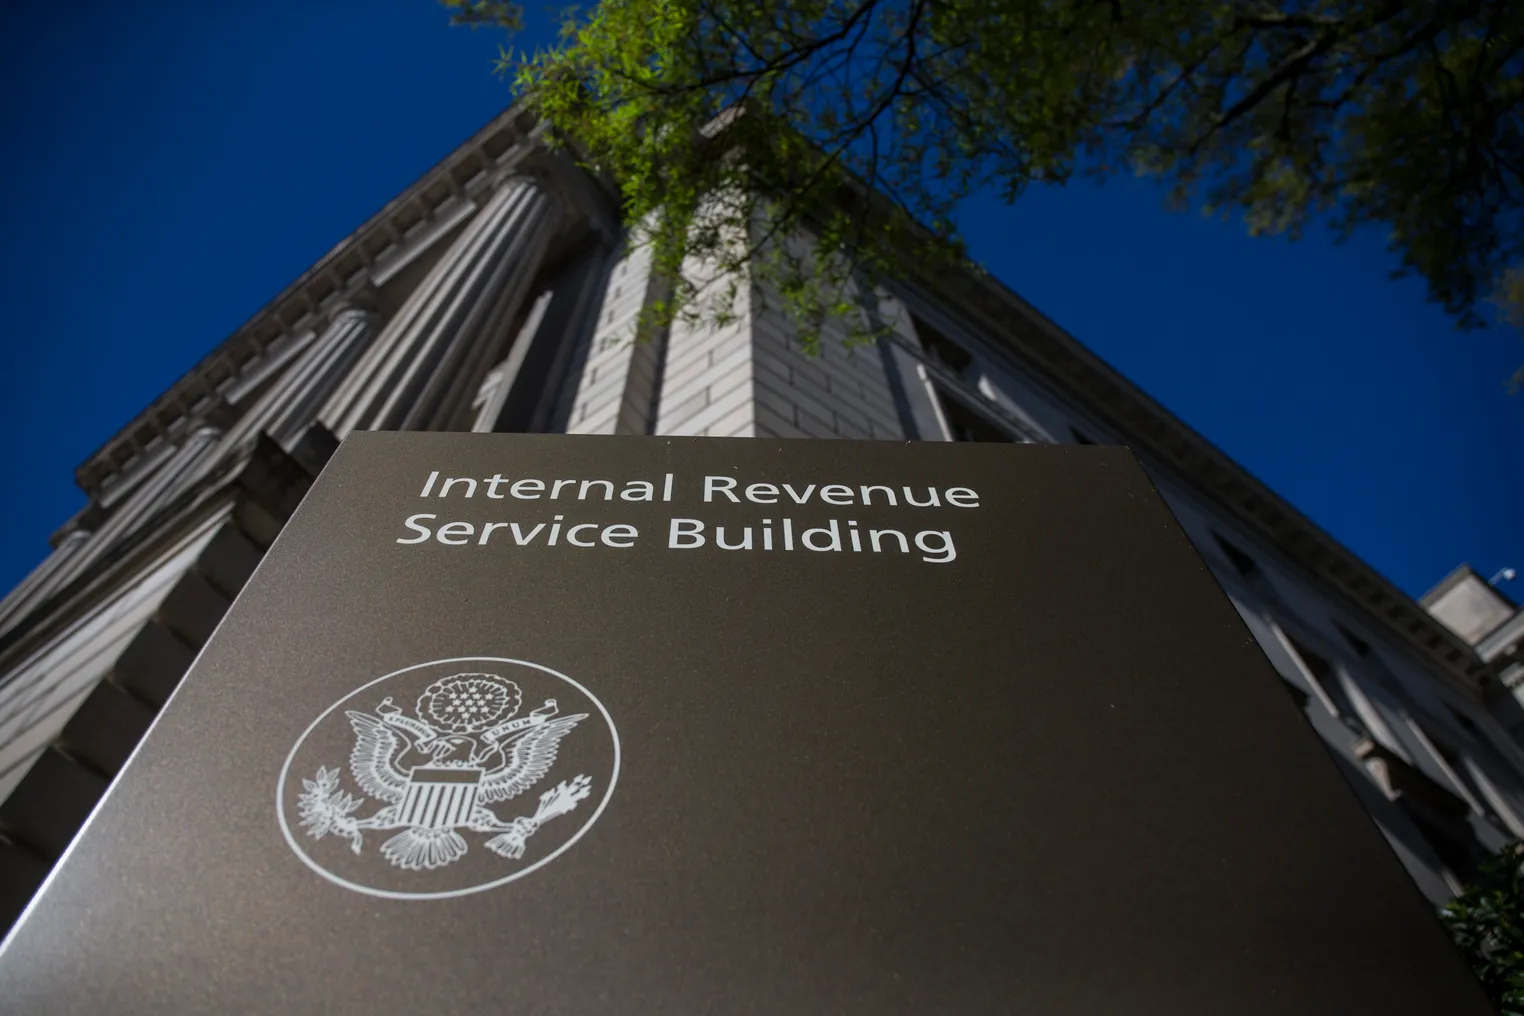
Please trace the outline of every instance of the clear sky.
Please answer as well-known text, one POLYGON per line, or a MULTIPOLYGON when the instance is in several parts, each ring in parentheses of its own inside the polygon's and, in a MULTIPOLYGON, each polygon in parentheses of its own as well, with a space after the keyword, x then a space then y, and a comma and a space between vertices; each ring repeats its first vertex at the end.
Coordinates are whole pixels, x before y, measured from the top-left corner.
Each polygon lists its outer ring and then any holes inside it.
MULTIPOLYGON (((297 275, 509 102, 509 88, 489 75, 496 38, 447 27, 445 13, 427 0, 377 0, 364 4, 272 0, 266 3, 0 5, 1 146, 0 327, 1 592, 46 556, 46 536, 83 504, 72 469, 297 275)), ((1462 560, 1488 575, 1507 564, 1524 571, 1524 395, 1507 398, 1501 384, 1524 357, 1517 335, 1456 333, 1415 282, 1388 280, 1393 261, 1375 234, 1339 247, 1317 232, 1298 242, 1247 239, 1238 226, 1164 211, 1160 190, 1138 180, 1033 192, 1012 208, 978 202, 965 222, 974 253, 999 277, 1415 597, 1462 560)), ((1524 597, 1524 577, 1504 588, 1524 597)))

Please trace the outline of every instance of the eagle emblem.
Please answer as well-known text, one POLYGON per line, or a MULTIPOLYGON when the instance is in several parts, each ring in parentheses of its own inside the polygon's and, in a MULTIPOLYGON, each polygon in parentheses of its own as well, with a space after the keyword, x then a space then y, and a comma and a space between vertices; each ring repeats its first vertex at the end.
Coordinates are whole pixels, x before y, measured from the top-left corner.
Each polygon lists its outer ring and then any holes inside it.
POLYGON ((382 805, 367 817, 355 817, 367 800, 342 789, 339 767, 319 766, 312 779, 304 779, 296 801, 301 826, 311 838, 343 837, 356 855, 362 853, 366 831, 396 831, 380 845, 379 852, 392 866, 411 871, 435 870, 454 863, 469 852, 462 830, 487 836, 482 847, 510 861, 523 858, 527 842, 546 822, 570 812, 589 796, 592 780, 584 774, 561 782, 540 794, 534 813, 504 821, 491 807, 524 795, 544 779, 556 761, 561 741, 590 714, 561 715, 554 697, 520 718, 522 694, 517 683, 492 673, 458 673, 435 680, 420 695, 411 714, 388 696, 371 711, 345 710, 355 741, 349 756, 349 771, 362 792, 382 805))

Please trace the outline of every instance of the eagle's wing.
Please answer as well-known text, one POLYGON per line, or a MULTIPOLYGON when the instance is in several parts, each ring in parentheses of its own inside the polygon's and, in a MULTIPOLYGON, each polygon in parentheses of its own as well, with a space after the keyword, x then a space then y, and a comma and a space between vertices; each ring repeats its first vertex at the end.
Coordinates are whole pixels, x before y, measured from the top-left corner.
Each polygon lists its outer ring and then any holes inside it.
POLYGON ((590 714, 576 714, 555 719, 534 727, 515 737, 504 749, 508 757, 507 763, 500 769, 484 778, 479 791, 479 800, 489 804, 509 799, 522 793, 540 781, 556 761, 559 743, 566 734, 590 714))
POLYGON ((395 804, 403 799, 408 782, 407 778, 393 763, 401 743, 390 727, 373 716, 358 711, 345 711, 357 738, 350 756, 351 772, 362 789, 372 797, 395 804))

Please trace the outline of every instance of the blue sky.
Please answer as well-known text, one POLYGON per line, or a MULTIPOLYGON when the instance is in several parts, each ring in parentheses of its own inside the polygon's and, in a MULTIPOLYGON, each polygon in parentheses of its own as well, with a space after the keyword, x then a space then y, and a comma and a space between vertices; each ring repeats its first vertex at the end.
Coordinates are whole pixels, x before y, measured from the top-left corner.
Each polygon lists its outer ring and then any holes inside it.
MULTIPOLYGON (((0 529, 0 589, 9 588, 47 553, 46 536, 84 503, 71 470, 299 273, 509 102, 508 88, 489 74, 496 38, 446 27, 445 13, 427 0, 378 0, 362 5, 274 1, 263 4, 2 5, 0 50, 4 105, 0 297, 6 310, 0 352, 0 471, 6 489, 0 529)), ((1012 208, 977 201, 965 222, 973 251, 998 276, 1414 596, 1463 560, 1488 574, 1505 565, 1524 566, 1524 396, 1505 397, 1501 383, 1524 358, 1524 342, 1510 333, 1457 334, 1413 280, 1392 282, 1379 234, 1338 246, 1316 231, 1300 242, 1248 239, 1237 225, 1167 212, 1155 186, 1127 179, 1033 192, 1012 208)), ((1505 588, 1524 596, 1524 578, 1505 588)))

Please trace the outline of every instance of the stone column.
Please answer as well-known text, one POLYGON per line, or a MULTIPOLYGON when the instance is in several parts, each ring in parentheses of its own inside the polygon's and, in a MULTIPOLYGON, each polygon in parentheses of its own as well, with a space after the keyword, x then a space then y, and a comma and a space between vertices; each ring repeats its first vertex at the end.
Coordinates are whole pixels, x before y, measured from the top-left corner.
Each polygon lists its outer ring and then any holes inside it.
POLYGON ((51 576, 46 589, 37 594, 39 598, 57 591, 96 561, 117 550, 120 542, 156 511, 163 508, 183 479, 197 469, 218 446, 225 432, 213 426, 201 426, 185 437, 182 444, 170 458, 159 467, 155 475, 147 479, 123 501, 114 507, 103 523, 80 541, 78 550, 70 555, 51 576))
POLYGON ((334 394, 321 414, 321 421, 340 439, 355 429, 421 429, 446 425, 451 414, 461 408, 507 340, 505 333, 536 274, 554 232, 558 216, 552 198, 538 181, 517 175, 505 181, 384 328, 354 370, 350 381, 334 394))
POLYGON ((314 337, 295 359, 281 368, 279 376, 219 439, 215 450, 201 457, 192 470, 182 473, 173 488, 160 491, 164 500, 197 483, 229 461, 246 453, 260 433, 267 433, 288 450, 315 419, 319 408, 376 332, 377 316, 363 309, 346 307, 335 313, 322 333, 314 337))
POLYGON ((88 530, 78 529, 67 534, 49 556, 41 563, 14 589, 0 603, 0 631, 8 630, 39 601, 47 596, 57 585, 55 580, 59 573, 86 542, 91 534, 88 530))
POLYGON ((260 428, 285 447, 297 438, 315 421, 322 406, 375 336, 379 321, 378 314, 359 308, 351 307, 339 311, 313 345, 288 371, 288 380, 267 411, 261 413, 260 428))
POLYGON ((294 360, 282 367, 278 376, 264 393, 246 408, 221 438, 215 453, 203 459, 194 472, 185 474, 179 485, 181 489, 199 480, 226 460, 242 453, 259 432, 268 433, 281 444, 299 435, 314 419, 318 409, 375 331, 376 316, 359 308, 343 308, 335 314, 321 334, 316 335, 294 360))

